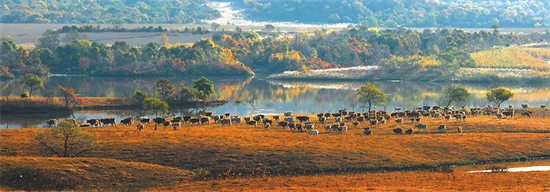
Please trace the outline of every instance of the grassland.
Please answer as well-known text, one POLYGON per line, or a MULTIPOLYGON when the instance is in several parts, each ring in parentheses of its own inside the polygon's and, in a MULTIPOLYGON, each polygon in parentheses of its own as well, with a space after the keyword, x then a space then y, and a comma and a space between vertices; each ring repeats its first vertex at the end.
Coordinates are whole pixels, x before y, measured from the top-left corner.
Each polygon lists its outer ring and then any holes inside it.
POLYGON ((491 50, 483 51, 472 54, 472 58, 476 61, 476 68, 498 68, 521 69, 534 69, 539 70, 546 71, 550 70, 550 49, 544 48, 535 48, 513 47, 508 48, 492 49, 491 50))
MULTIPOLYGON (((296 176, 292 177, 284 176, 276 177, 248 178, 232 179, 216 181, 197 181, 169 187, 159 188, 159 190, 182 191, 180 190, 197 191, 431 191, 544 191, 550 189, 550 172, 494 173, 471 174, 466 172, 468 170, 478 170, 471 166, 454 168, 452 172, 424 172, 411 171, 403 172, 369 173, 334 175, 296 176)), ((501 166, 531 166, 535 165, 548 166, 550 163, 545 161, 516 164, 501 164, 501 166)))
POLYGON ((134 191, 133 190, 172 185, 190 180, 193 176, 192 172, 169 167, 165 167, 152 164, 132 162, 126 162, 109 159, 81 158, 58 158, 36 157, 12 157, 0 156, 0 165, 1 177, 0 182, 2 186, 8 189, 39 190, 126 190, 134 191))
MULTIPOLYGON (((389 124, 373 127, 373 136, 362 135, 362 128, 370 126, 363 124, 356 127, 350 124, 350 131, 341 134, 327 133, 318 125, 323 134, 315 136, 274 127, 269 130, 242 125, 223 127, 217 124, 200 126, 188 124, 179 130, 161 129, 155 132, 150 124, 143 132, 137 132, 134 126, 122 126, 84 129, 97 137, 102 148, 77 159, 44 158, 33 138, 35 134, 46 129, 26 129, 0 130, 0 160, 10 165, 13 170, 34 170, 38 167, 63 167, 59 169, 40 169, 40 173, 56 175, 62 181, 79 178, 89 174, 105 175, 132 172, 137 164, 128 164, 126 168, 108 171, 110 165, 128 162, 140 162, 139 167, 146 169, 148 165, 159 166, 160 171, 170 168, 176 169, 166 173, 181 173, 181 177, 159 176, 165 183, 146 183, 141 186, 129 186, 127 177, 112 181, 119 185, 101 186, 92 179, 69 185, 68 189, 109 189, 113 190, 126 188, 141 189, 159 187, 164 190, 218 191, 225 187, 229 190, 363 190, 435 190, 444 181, 445 190, 477 189, 475 182, 483 181, 490 183, 480 186, 480 190, 506 190, 539 189, 549 173, 479 174, 473 175, 458 171, 452 173, 428 172, 398 172, 382 173, 387 171, 430 170, 441 165, 468 165, 474 163, 486 163, 517 160, 521 157, 550 157, 550 120, 540 117, 540 109, 533 118, 517 117, 500 120, 492 116, 471 117, 465 121, 448 121, 423 118, 421 122, 429 125, 429 131, 416 133, 412 135, 396 135, 390 130, 395 127, 412 128, 415 124, 407 122, 403 125, 389 124), (450 130, 446 133, 440 133, 434 129, 440 124, 446 124, 450 130), (105 164, 90 170, 79 167, 88 160, 90 165, 105 164), (193 171, 195 182, 189 183, 187 171, 193 171), (59 174, 75 166, 73 172, 81 175, 59 174), (182 181, 172 188, 164 188, 177 179, 182 181), (460 134, 455 131, 459 125, 465 132, 460 134), (398 182, 402 188, 390 185, 398 182), (225 179, 218 182, 211 179, 225 179), (538 179, 521 179, 533 177, 538 179)), ((157 174, 145 171, 144 175, 132 177, 136 179, 157 174)), ((20 187, 2 184, 3 188, 24 189, 20 187)), ((107 181, 112 176, 105 176, 98 181, 107 181)), ((41 189, 52 189, 52 186, 41 186, 41 189)), ((0 165, 3 171, 8 166, 4 163, 0 165)))

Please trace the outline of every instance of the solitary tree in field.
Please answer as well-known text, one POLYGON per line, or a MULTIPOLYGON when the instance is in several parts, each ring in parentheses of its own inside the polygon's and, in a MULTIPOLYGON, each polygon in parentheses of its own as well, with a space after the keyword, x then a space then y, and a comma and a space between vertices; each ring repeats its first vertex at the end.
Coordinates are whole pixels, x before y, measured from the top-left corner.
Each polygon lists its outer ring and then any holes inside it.
POLYGON ((155 113, 155 115, 157 118, 159 113, 164 114, 168 112, 168 104, 164 101, 156 98, 150 97, 149 98, 145 98, 142 105, 144 109, 148 110, 155 113))
POLYGON ((487 92, 486 95, 487 99, 491 102, 495 103, 499 108, 501 104, 506 101, 513 97, 514 95, 508 88, 504 87, 500 87, 498 88, 494 88, 487 92))
POLYGON ((85 153, 87 153, 96 149, 99 147, 96 137, 92 135, 82 131, 72 120, 61 120, 57 127, 51 128, 39 133, 35 135, 35 139, 39 142, 40 146, 44 151, 58 156, 59 157, 77 157, 85 153))
POLYGON ((212 81, 204 77, 199 78, 201 79, 195 80, 193 82, 194 86, 192 87, 195 88, 198 92, 198 97, 201 99, 205 100, 213 94, 215 93, 214 84, 212 81))
POLYGON ((457 86, 450 86, 444 89, 444 98, 446 99, 447 103, 446 107, 448 107, 454 102, 461 102, 466 101, 469 97, 469 93, 465 88, 457 86))
POLYGON ((359 100, 363 105, 364 106, 368 104, 368 108, 370 112, 371 110, 372 105, 384 105, 386 101, 386 94, 379 89, 376 85, 369 83, 365 83, 361 88, 357 90, 359 96, 359 100))
POLYGON ((32 94, 35 90, 44 88, 43 83, 43 82, 37 75, 33 74, 27 74, 22 77, 21 82, 22 83, 29 88, 29 96, 32 97, 32 94))

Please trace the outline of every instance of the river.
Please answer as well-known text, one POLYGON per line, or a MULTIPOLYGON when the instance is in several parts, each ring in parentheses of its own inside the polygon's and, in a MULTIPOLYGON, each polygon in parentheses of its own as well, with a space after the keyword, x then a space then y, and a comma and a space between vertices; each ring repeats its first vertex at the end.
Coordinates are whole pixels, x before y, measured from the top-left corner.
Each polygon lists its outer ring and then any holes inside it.
MULTIPOLYGON (((269 80, 262 76, 253 78, 237 77, 211 77, 217 89, 214 97, 225 99, 230 102, 224 106, 208 109, 218 114, 229 112, 235 115, 270 114, 292 111, 296 113, 307 113, 332 112, 341 109, 347 109, 362 111, 362 104, 358 102, 356 91, 364 82, 360 81, 281 81, 269 80)), ((157 78, 70 76, 51 76, 45 79, 45 89, 56 89, 60 85, 74 88, 78 95, 84 97, 131 97, 136 90, 143 90, 153 94, 155 90, 155 82, 157 78)), ((443 105, 442 95, 443 89, 452 84, 448 83, 414 82, 403 82, 382 81, 374 82, 380 89, 388 94, 386 106, 376 106, 377 109, 393 110, 395 106, 409 109, 425 105, 443 105)), ((464 106, 475 107, 486 106, 490 104, 485 98, 486 91, 493 87, 506 86, 516 94, 510 101, 502 104, 506 106, 511 103, 517 107, 526 102, 531 106, 550 105, 550 90, 548 85, 542 84, 531 85, 500 83, 488 84, 458 84, 468 89, 471 94, 468 102, 454 105, 458 107, 464 106)), ((14 116, 2 114, 0 118, 0 128, 39 127, 44 127, 46 119, 55 118, 67 118, 73 116, 37 115, 22 115, 14 116)), ((130 116, 147 115, 151 114, 141 114, 137 111, 115 111, 78 111, 73 115, 81 121, 92 118, 114 117, 118 119, 130 116)), ((178 87, 182 82, 191 87, 193 78, 170 77, 169 80, 178 87)), ((16 80, 0 82, 9 84, 14 87, 10 94, 19 95, 23 89, 22 85, 16 80)), ((171 109, 171 113, 178 115, 196 112, 196 109, 171 109)), ((9 94, 5 92, 1 95, 9 94)))

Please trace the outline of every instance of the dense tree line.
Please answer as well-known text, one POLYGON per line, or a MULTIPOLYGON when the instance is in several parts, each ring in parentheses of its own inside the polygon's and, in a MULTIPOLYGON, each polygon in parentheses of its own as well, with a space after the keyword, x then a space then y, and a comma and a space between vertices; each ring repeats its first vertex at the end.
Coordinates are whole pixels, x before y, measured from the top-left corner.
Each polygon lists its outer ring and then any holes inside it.
POLYGON ((314 23, 361 23, 368 26, 377 27, 464 27, 470 28, 475 27, 487 28, 496 25, 503 27, 550 27, 550 2, 537 0, 458 0, 234 0, 243 8, 246 15, 252 19, 268 21, 280 21, 314 23))
POLYGON ((2 0, 2 4, 0 7, 0 21, 4 23, 111 23, 115 24, 130 23, 196 23, 206 19, 213 19, 220 16, 219 12, 210 8, 206 4, 207 0, 139 0, 135 1, 123 0, 105 0, 97 1, 75 0, 68 1, 60 0, 2 0))
POLYGON ((538 42, 550 42, 550 33, 511 34, 502 34, 498 30, 490 31, 468 32, 461 30, 440 29, 419 31, 402 28, 390 30, 379 30, 375 28, 359 27, 336 32, 321 30, 310 33, 297 33, 290 37, 278 37, 272 32, 263 37, 255 32, 238 29, 234 32, 216 32, 211 39, 204 39, 192 44, 171 44, 166 41, 163 45, 152 43, 141 46, 131 46, 124 42, 117 42, 112 45, 104 44, 78 39, 64 44, 59 42, 58 34, 50 31, 41 38, 36 48, 27 49, 8 41, 3 41, 0 50, 0 66, 4 69, 17 74, 28 73, 68 73, 104 75, 250 75, 253 71, 261 73, 276 73, 288 70, 303 70, 372 65, 381 66, 385 72, 394 76, 398 75, 407 78, 416 78, 449 77, 461 67, 476 67, 476 61, 471 57, 471 53, 492 48, 538 42))

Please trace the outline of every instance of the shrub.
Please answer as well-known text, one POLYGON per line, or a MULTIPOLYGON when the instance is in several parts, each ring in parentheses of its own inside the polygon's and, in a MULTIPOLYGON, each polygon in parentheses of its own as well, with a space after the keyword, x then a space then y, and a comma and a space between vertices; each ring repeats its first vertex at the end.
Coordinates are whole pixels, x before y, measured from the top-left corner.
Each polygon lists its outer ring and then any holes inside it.
POLYGON ((77 157, 85 153, 92 151, 99 147, 96 137, 90 134, 83 132, 73 120, 69 119, 64 119, 66 120, 61 120, 58 126, 53 128, 48 129, 35 135, 35 140, 39 143, 42 150, 48 153, 56 155, 59 157, 77 157))
POLYGON ((21 94, 21 98, 28 98, 29 96, 29 92, 27 91, 23 91, 21 94))

